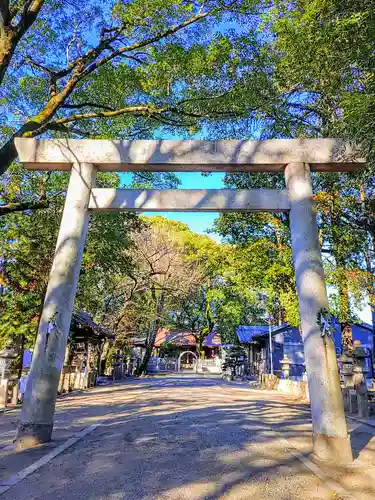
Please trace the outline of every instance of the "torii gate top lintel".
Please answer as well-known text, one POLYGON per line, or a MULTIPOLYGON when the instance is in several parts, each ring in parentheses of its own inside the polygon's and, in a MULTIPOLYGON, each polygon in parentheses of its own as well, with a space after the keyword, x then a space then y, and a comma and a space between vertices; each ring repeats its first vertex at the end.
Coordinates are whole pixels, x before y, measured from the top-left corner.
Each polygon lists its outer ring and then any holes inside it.
POLYGON ((309 139, 305 138, 293 139, 255 140, 222 140, 214 141, 192 140, 126 140, 122 141, 86 139, 48 139, 16 138, 15 142, 20 161, 26 168, 34 170, 70 170, 73 163, 91 163, 100 171, 116 171, 120 172, 133 171, 185 171, 236 172, 240 171, 251 172, 283 172, 286 165, 295 162, 308 163, 312 171, 341 172, 354 171, 364 166, 365 161, 357 150, 345 141, 337 139, 309 139))

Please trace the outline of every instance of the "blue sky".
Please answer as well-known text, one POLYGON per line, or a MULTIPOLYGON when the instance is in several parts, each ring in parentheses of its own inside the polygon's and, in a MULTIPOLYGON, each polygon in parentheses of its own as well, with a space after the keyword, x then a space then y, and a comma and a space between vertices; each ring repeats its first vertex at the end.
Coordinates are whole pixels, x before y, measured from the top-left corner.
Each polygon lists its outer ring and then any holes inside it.
MULTIPOLYGON (((219 216, 219 213, 196 212, 190 213, 171 213, 153 213, 148 215, 161 215, 167 218, 183 222, 188 225, 190 229, 194 232, 202 234, 206 232, 206 230, 212 228, 214 220, 219 216)), ((186 172, 177 174, 181 182, 180 189, 210 189, 223 188, 224 186, 222 181, 224 174, 220 173, 213 173, 208 176, 204 176, 196 172, 186 172)), ((219 240, 219 236, 211 235, 215 239, 219 240)))
MULTIPOLYGON (((179 221, 185 223, 194 232, 202 234, 206 234, 207 229, 211 229, 214 221, 219 215, 219 213, 195 212, 191 213, 187 212, 154 212, 152 213, 144 213, 143 216, 151 216, 160 215, 167 218, 179 221)), ((204 176, 198 172, 185 172, 176 174, 181 182, 179 189, 216 189, 224 187, 223 181, 224 173, 214 173, 204 176)), ((128 175, 130 180, 131 174, 122 174, 122 182, 127 183, 128 181, 128 175)), ((220 236, 212 234, 210 236, 220 242, 220 236)))

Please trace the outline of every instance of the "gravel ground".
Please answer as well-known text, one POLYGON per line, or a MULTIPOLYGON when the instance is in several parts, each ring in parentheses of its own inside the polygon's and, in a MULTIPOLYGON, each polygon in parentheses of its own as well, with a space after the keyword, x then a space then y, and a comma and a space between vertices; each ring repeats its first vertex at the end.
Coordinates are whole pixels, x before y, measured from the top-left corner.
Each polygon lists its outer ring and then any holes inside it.
MULTIPOLYGON (((334 491, 331 483, 324 483, 299 461, 290 450, 297 448, 307 457, 311 451, 311 430, 308 407, 284 396, 211 379, 163 378, 132 380, 112 386, 97 388, 82 394, 68 396, 58 402, 56 443, 60 444, 73 433, 101 420, 101 425, 61 454, 2 495, 3 500, 62 499, 188 500, 249 499, 307 500, 343 498, 334 491)), ((350 471, 323 466, 324 470, 351 494, 361 500, 375 498, 374 482, 371 474, 375 467, 375 440, 371 428, 353 424, 353 433, 359 436, 356 441, 357 468, 350 471)), ((57 444, 53 444, 39 449, 36 457, 30 452, 16 453, 9 451, 0 459, 0 464, 5 478, 11 474, 29 465, 57 444)))

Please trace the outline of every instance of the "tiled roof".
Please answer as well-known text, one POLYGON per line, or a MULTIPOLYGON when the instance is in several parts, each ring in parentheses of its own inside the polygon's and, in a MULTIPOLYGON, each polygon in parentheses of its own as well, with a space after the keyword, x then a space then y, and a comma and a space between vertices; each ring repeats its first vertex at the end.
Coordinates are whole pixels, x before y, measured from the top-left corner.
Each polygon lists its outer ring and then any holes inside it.
POLYGON ((101 327, 101 326, 94 322, 89 314, 83 311, 73 312, 72 317, 72 323, 78 327, 82 328, 83 327, 88 327, 92 332, 95 336, 102 337, 111 337, 112 335, 107 331, 101 327))
POLYGON ((189 331, 181 330, 173 330, 159 329, 156 335, 154 346, 159 348, 162 343, 172 342, 171 343, 177 346, 193 346, 196 344, 195 337, 189 331))
MULTIPOLYGON (((239 341, 244 343, 251 342, 255 338, 268 336, 269 332, 269 325, 242 325, 237 328, 236 333, 239 341)), ((279 333, 286 329, 291 327, 286 323, 280 325, 271 325, 271 329, 272 335, 279 333)), ((353 325, 367 330, 372 331, 372 325, 365 323, 353 323, 352 327, 353 325)), ((334 325, 339 334, 341 331, 340 324, 336 318, 334 320, 334 325)))
MULTIPOLYGON (((196 340, 194 335, 190 331, 181 329, 168 330, 161 327, 157 333, 154 345, 156 347, 160 347, 161 344, 169 342, 177 346, 188 346, 192 347, 196 345, 196 340)), ((221 337, 215 332, 213 332, 205 338, 202 345, 206 347, 217 347, 221 345, 221 337)))
POLYGON ((202 345, 208 347, 218 347, 222 345, 221 343, 221 339, 220 335, 216 332, 213 332, 207 336, 204 340, 202 345))

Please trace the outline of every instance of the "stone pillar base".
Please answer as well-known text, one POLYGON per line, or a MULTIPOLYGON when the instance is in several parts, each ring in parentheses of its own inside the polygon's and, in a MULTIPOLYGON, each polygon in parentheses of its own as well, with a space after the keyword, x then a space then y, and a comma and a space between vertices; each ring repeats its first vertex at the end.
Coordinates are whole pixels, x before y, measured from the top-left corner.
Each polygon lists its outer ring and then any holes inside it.
POLYGON ((22 450, 30 448, 47 442, 51 440, 53 428, 53 423, 37 424, 30 424, 20 423, 17 431, 15 439, 14 446, 16 450, 22 450))
POLYGON ((317 433, 313 433, 313 451, 315 456, 321 460, 330 462, 334 465, 347 465, 353 462, 352 450, 349 435, 346 437, 339 437, 329 436, 317 433))
POLYGON ((362 394, 358 393, 357 396, 358 416, 362 418, 369 418, 370 414, 369 413, 369 404, 367 392, 366 394, 362 394))

